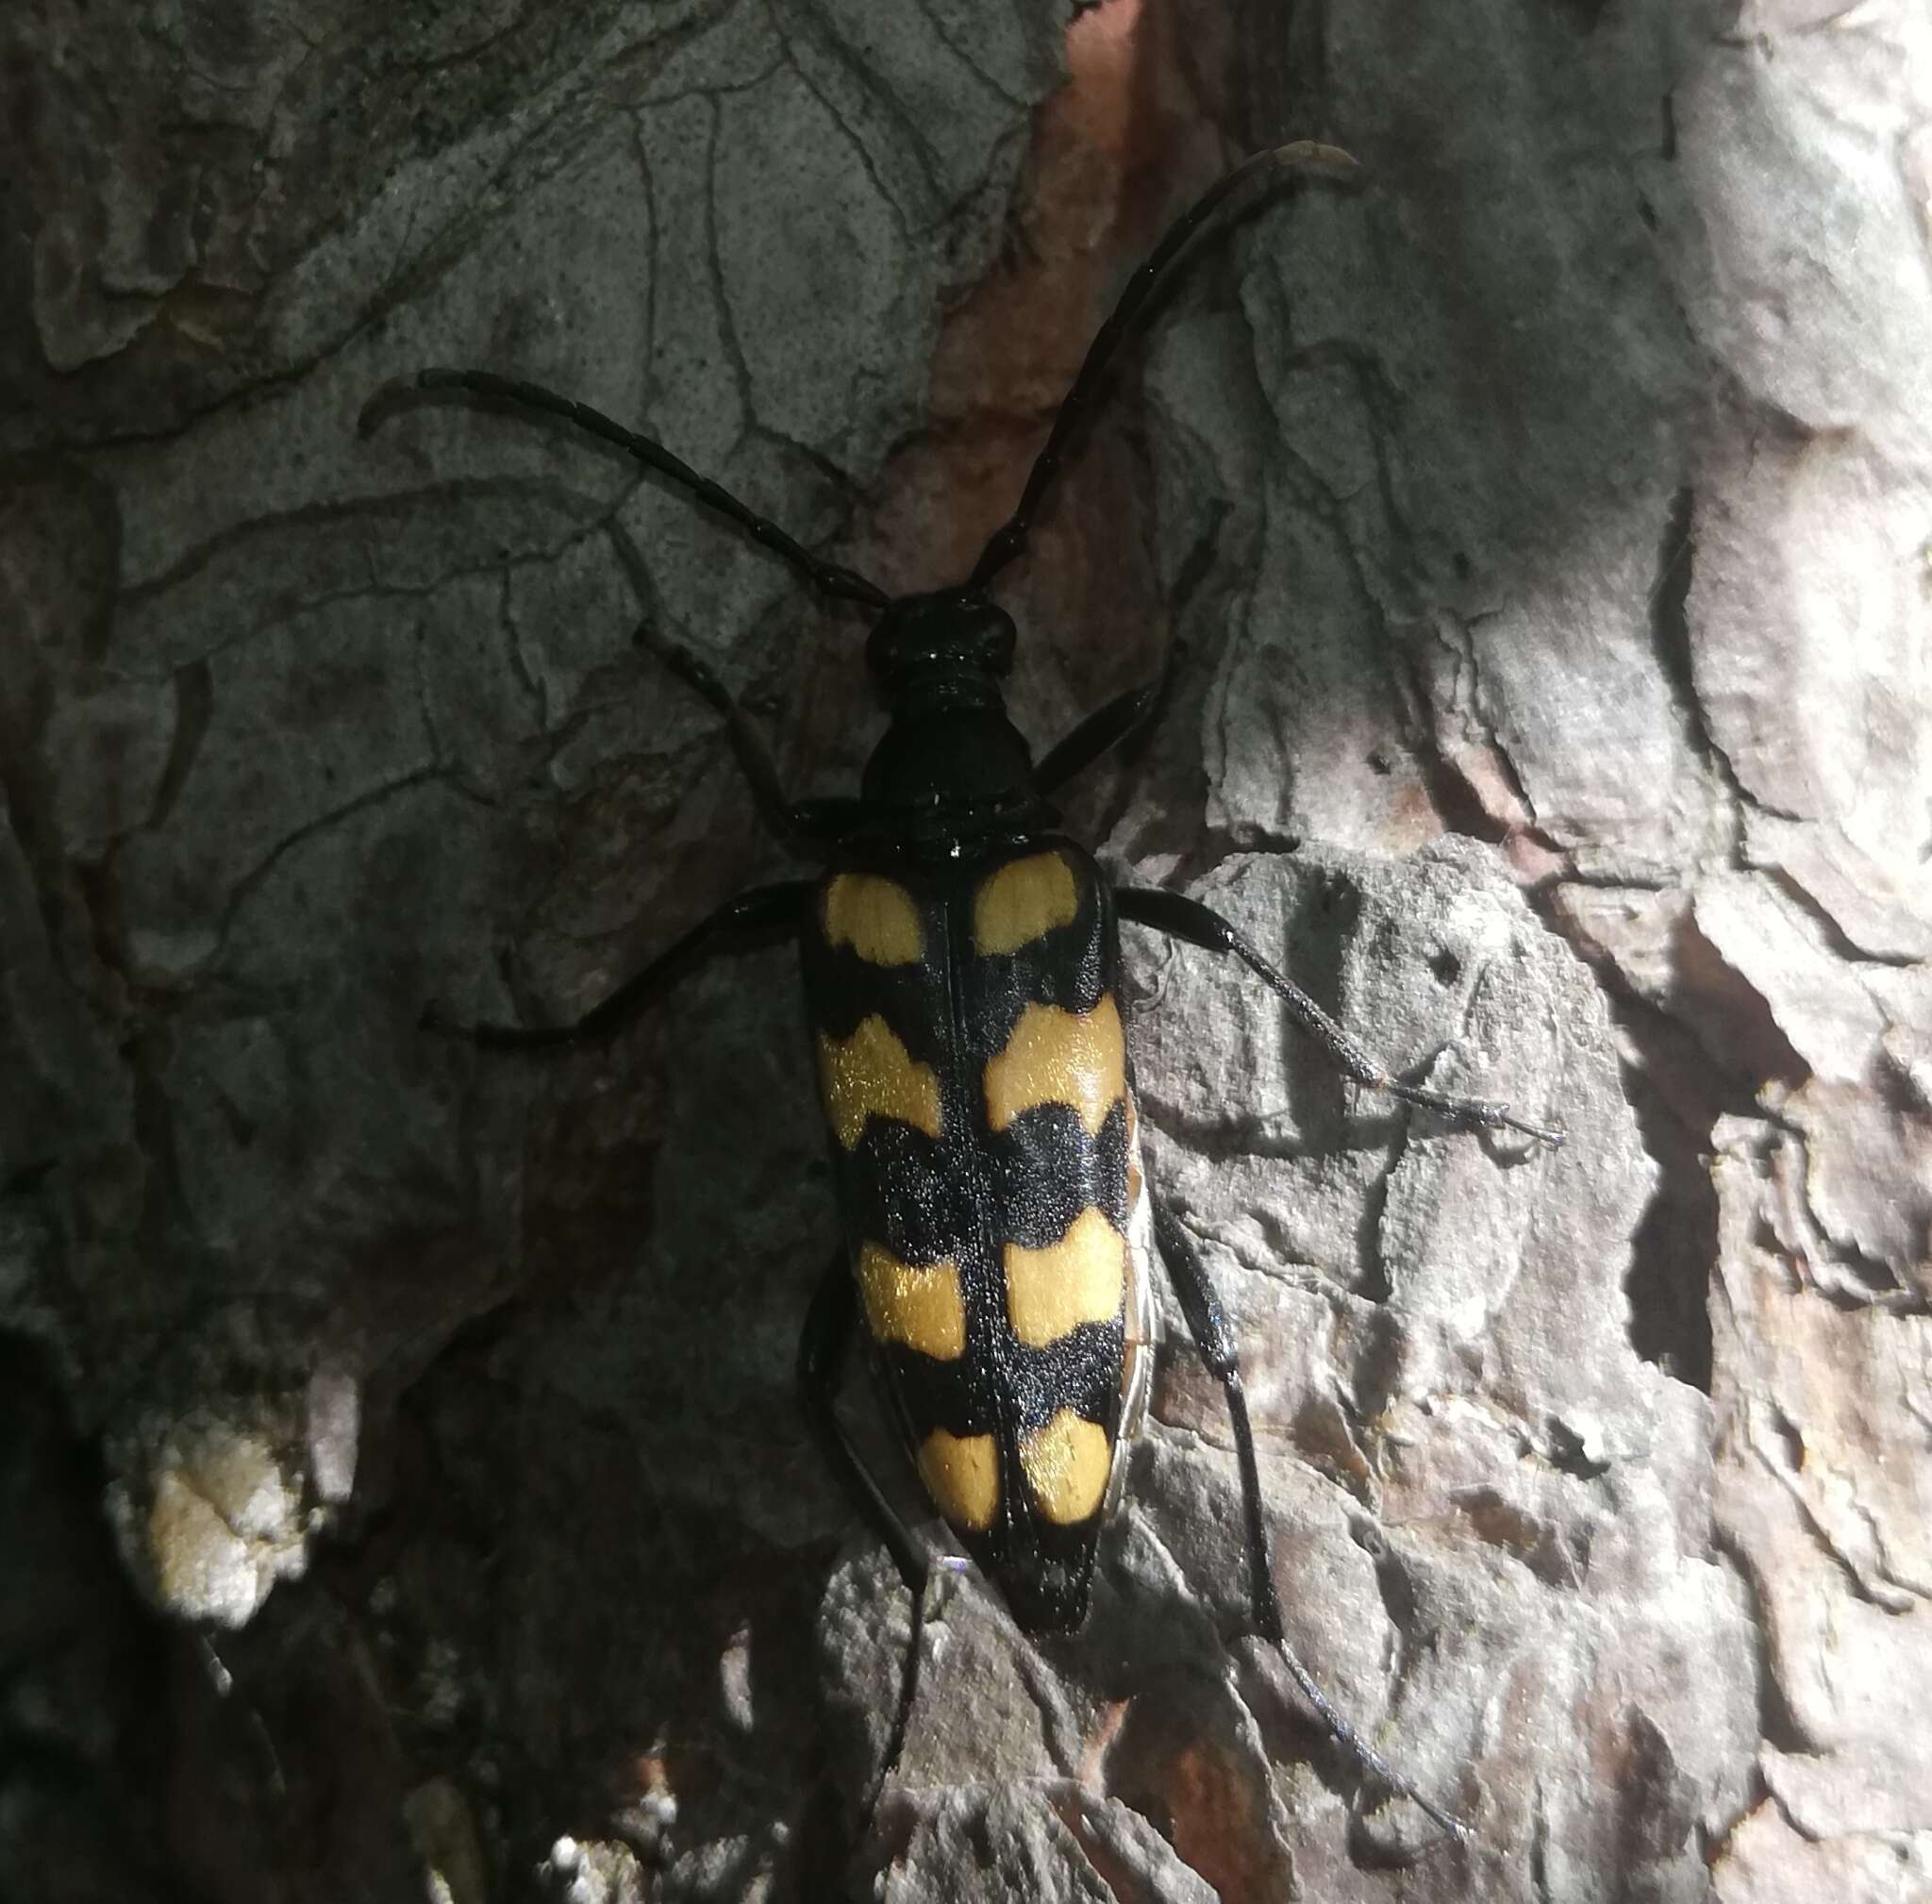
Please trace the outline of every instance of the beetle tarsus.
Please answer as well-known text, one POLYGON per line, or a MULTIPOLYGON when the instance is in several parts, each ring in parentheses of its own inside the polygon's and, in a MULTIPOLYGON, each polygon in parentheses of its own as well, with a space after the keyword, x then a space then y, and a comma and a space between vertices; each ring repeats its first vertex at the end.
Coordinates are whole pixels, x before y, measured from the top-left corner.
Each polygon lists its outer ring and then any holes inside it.
POLYGON ((1553 1149, 1560 1149, 1567 1141, 1568 1130, 1560 1125, 1541 1125, 1515 1113, 1507 1103, 1489 1100, 1467 1100, 1478 1107, 1472 1119, 1490 1127, 1508 1128, 1546 1144, 1553 1149))
POLYGON ((908 1733, 919 1684, 925 1620, 925 1593, 922 1587, 911 1592, 911 1627, 902 1663, 900 1689, 885 1749, 858 1813, 858 1830, 869 1831, 884 1791, 902 1756, 908 1733))

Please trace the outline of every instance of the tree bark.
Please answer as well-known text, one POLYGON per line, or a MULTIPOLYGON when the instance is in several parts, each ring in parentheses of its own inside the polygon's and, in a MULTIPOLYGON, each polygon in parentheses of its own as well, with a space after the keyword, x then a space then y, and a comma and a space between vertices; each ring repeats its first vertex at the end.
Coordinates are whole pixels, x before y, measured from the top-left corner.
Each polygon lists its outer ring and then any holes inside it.
MULTIPOLYGON (((1078 15, 819 0, 402 8, 333 1, 124 15, 55 4, 8 20, 0 175, 10 180, 0 543, 0 1296, 12 1556, 0 1595, 0 1892, 54 1898, 651 1898, 1911 1899, 1932 1887, 1932 43, 1913 1, 1309 7, 1117 0, 1078 15), (1466 1132, 1342 1085, 1241 971, 1127 927, 1128 1015, 1151 1176, 1201 1245, 1238 1329, 1291 1645, 1382 1754, 1474 1828, 1457 1845, 1335 1750, 1248 1625, 1233 1438, 1170 1299, 1154 1404, 1081 1635, 1033 1645, 973 1574, 938 1588, 908 1750, 870 1832, 853 1815, 884 1743, 910 1611, 889 1561, 821 1467, 791 1397, 795 1336, 836 1226, 793 972, 779 951, 726 961, 606 1051, 542 1061, 471 1052, 418 1019, 574 1017, 741 887, 783 875, 714 713, 663 666, 665 642, 695 647, 755 712, 799 794, 851 793, 880 727, 862 676, 866 623, 615 451, 468 405, 369 400, 425 364, 473 364, 554 387, 652 433, 816 551, 903 592, 956 581, 1010 507, 1090 337, 1166 224, 1245 151, 1311 136, 1354 153, 1357 178, 1261 193, 1164 299, 999 593, 1022 630, 1009 704, 1040 749, 1186 645, 1159 733, 1069 795, 1068 825, 1123 877, 1207 897, 1407 1078, 1510 1100, 1568 1144, 1466 1132)), ((847 1413, 914 1515, 915 1493, 866 1390, 847 1413)))

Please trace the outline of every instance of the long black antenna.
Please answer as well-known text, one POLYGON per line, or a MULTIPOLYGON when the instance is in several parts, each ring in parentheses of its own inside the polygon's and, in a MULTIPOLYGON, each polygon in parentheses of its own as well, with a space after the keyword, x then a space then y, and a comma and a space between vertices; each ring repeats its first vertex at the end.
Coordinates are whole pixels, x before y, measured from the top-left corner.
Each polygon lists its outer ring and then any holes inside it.
MULTIPOLYGON (((560 417, 629 453, 648 467, 686 488, 699 502, 730 519, 758 543, 791 562, 827 596, 882 610, 891 602, 887 593, 855 570, 819 560, 769 520, 756 513, 717 483, 696 472, 654 439, 627 429, 601 412, 540 387, 480 370, 433 368, 421 371, 408 382, 423 391, 456 390, 560 417)), ((366 436, 382 419, 378 412, 386 407, 393 386, 365 406, 358 427, 366 436)))
POLYGON ((1355 169, 1356 160, 1338 148, 1304 140, 1255 155, 1219 180, 1170 229, 1127 283, 1114 310, 1095 336, 1056 416, 1046 443, 1034 463, 1017 509, 988 542, 965 587, 972 592, 983 590, 1000 570, 1025 550, 1037 510, 1058 470, 1070 434, 1094 405, 1111 358, 1141 319, 1154 292, 1187 242, 1230 196, 1258 176, 1296 168, 1341 175, 1355 169))

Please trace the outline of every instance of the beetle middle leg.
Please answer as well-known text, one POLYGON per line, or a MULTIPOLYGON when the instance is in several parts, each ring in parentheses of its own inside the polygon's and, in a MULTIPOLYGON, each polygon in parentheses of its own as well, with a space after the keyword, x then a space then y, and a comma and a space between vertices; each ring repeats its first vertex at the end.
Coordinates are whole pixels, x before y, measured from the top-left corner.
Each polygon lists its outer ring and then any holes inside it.
POLYGON ((1274 967, 1226 919, 1191 896, 1160 889, 1122 887, 1116 890, 1118 915, 1216 953, 1231 954, 1257 975, 1283 1000, 1295 1023, 1312 1038, 1329 1062, 1352 1081, 1459 1122, 1485 1128, 1508 1127, 1557 1147, 1566 1140, 1561 1127, 1539 1125, 1517 1115, 1502 1102, 1438 1091, 1397 1079, 1299 987, 1274 967))
POLYGON ((1365 1769, 1400 1795, 1407 1797, 1448 1832, 1464 1838, 1469 1827, 1430 1800, 1399 1774, 1340 1714, 1288 1643, 1280 1600, 1274 1578, 1252 1430, 1233 1336, 1198 1248, 1190 1233, 1158 1198, 1152 1210, 1156 1238, 1195 1345, 1208 1370, 1222 1387, 1234 1435, 1241 1486, 1252 1615, 1258 1635, 1275 1646, 1291 1677, 1333 1738, 1365 1769))
POLYGON ((932 1564, 860 1456, 837 1413, 836 1401, 848 1353, 857 1329, 857 1293, 843 1249, 836 1253, 820 1281, 800 1337, 798 1378, 802 1404, 844 1490, 863 1519, 885 1543, 912 1600, 911 1628, 902 1670, 899 1696, 886 1749, 860 1812, 861 1829, 873 1813, 884 1785, 903 1751, 919 1682, 926 1597, 932 1564))
POLYGON ((552 1027, 520 1027, 485 1022, 467 1026, 449 1020, 432 1006, 424 1015, 425 1027, 464 1038, 485 1048, 524 1050, 590 1045, 603 1043, 662 999, 678 980, 720 952, 750 949, 776 938, 796 936, 813 882, 796 879, 751 889, 735 896, 679 938, 610 995, 573 1023, 552 1027))

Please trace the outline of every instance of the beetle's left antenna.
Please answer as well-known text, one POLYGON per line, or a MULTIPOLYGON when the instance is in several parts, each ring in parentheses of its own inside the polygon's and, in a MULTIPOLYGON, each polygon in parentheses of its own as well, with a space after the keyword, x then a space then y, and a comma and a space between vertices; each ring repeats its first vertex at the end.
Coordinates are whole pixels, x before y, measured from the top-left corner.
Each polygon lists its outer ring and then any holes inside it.
POLYGON ((991 537, 965 587, 970 591, 982 591, 995 575, 1026 549, 1035 516, 1062 459, 1068 439, 1085 414, 1094 407, 1113 355, 1145 315, 1150 301, 1191 240, 1229 198, 1257 177, 1292 169, 1341 176, 1356 170, 1356 160, 1338 148, 1305 140, 1257 154, 1217 181, 1170 229, 1128 282, 1114 309, 1094 337, 1054 421, 1046 443, 1034 463, 1020 502, 1011 517, 991 537))
MULTIPOLYGON (((626 428, 601 412, 542 388, 484 371, 431 367, 417 374, 406 387, 423 391, 456 390, 562 418, 587 432, 613 443, 690 492, 701 503, 733 521, 756 542, 792 564, 827 596, 881 609, 891 599, 872 581, 848 567, 824 561, 712 480, 696 472, 654 439, 626 428)), ((394 401, 396 387, 391 385, 366 404, 358 425, 365 437, 384 419, 394 401)))

